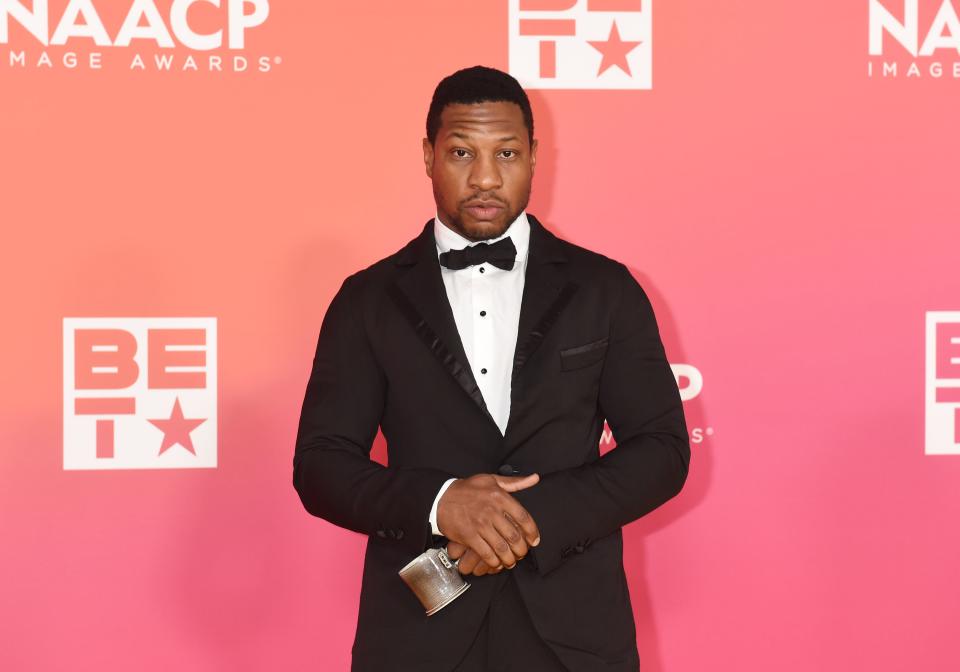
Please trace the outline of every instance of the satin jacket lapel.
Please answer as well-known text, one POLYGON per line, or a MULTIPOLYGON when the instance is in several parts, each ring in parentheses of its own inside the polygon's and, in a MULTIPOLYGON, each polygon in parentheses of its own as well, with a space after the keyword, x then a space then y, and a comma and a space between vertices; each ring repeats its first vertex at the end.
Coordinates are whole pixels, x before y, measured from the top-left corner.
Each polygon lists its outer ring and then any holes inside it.
POLYGON ((566 263, 567 257, 559 240, 552 234, 533 216, 527 213, 530 229, 529 254, 519 320, 518 333, 512 372, 510 414, 504 439, 508 439, 517 422, 533 403, 532 385, 522 377, 523 367, 534 355, 579 286, 568 278, 566 263))
POLYGON ((500 430, 485 403, 466 356, 442 278, 433 231, 433 219, 425 225, 423 232, 400 251, 396 260, 397 265, 413 266, 393 284, 387 290, 420 339, 442 366, 454 379, 488 420, 494 431, 500 436, 500 430))

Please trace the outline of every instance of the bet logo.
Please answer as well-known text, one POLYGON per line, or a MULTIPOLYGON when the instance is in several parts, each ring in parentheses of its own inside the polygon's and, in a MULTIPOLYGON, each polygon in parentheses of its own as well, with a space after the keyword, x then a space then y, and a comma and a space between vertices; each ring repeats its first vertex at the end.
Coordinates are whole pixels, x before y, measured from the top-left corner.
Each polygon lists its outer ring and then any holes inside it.
POLYGON ((652 0, 509 0, 509 70, 526 88, 579 89, 652 89, 652 0))
POLYGON ((65 470, 183 468, 216 467, 217 409, 216 318, 64 318, 63 323, 63 460, 65 470))

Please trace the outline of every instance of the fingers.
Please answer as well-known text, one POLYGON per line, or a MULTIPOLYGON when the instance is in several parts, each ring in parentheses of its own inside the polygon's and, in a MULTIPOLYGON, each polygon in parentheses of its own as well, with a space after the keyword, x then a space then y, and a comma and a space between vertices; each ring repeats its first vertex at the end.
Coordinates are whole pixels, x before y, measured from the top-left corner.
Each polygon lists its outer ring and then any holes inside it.
POLYGON ((489 558, 483 557, 484 561, 494 569, 499 563, 509 569, 516 565, 516 563, 526 555, 529 549, 521 531, 511 518, 504 514, 492 520, 492 530, 486 530, 482 535, 497 556, 500 562, 491 562, 489 558))
POLYGON ((458 562, 457 567, 461 574, 467 575, 471 574, 480 575, 489 571, 489 567, 472 548, 468 548, 458 562), (482 573, 477 574, 478 570, 482 573))
POLYGON ((513 497, 508 495, 504 499, 503 506, 504 512, 524 537, 529 546, 538 546, 540 539, 540 532, 533 518, 525 508, 513 497))
POLYGON ((455 560, 461 557, 468 548, 464 545, 448 539, 447 548, 447 556, 450 558, 455 560))
POLYGON ((499 516, 488 526, 481 529, 480 533, 493 552, 494 556, 489 556, 485 554, 481 554, 481 558, 492 567, 502 564, 506 566, 511 566, 515 564, 517 560, 509 544, 500 531, 500 527, 506 525, 513 527, 503 516, 499 516))
MULTIPOLYGON (((503 542, 498 533, 489 531, 482 531, 470 540, 468 554, 472 550, 472 554, 476 556, 476 560, 484 562, 491 567, 495 567, 501 564, 501 560, 489 542, 488 537, 496 543, 496 538, 503 542)), ((466 568, 467 572, 472 571, 473 565, 468 564, 466 568)), ((465 553, 464 557, 460 562, 462 563, 468 560, 465 553)))
MULTIPOLYGON (((529 549, 526 541, 523 536, 521 531, 509 517, 505 513, 499 520, 494 522, 494 526, 502 537, 508 544, 514 558, 518 561, 526 555, 529 549)), ((512 563, 505 561, 504 563, 507 568, 511 568, 512 563)))
POLYGON ((522 477, 516 476, 502 476, 497 474, 493 474, 494 478, 502 489, 508 492, 513 492, 525 489, 534 485, 539 482, 539 476, 536 472, 522 477))
POLYGON ((479 561, 473 571, 473 576, 482 576, 486 574, 493 574, 500 570, 491 570, 489 566, 485 562, 479 561))
POLYGON ((482 576, 486 574, 496 574, 502 571, 503 567, 492 569, 475 554, 472 549, 467 549, 462 558, 458 564, 458 568, 461 574, 478 576, 482 576))

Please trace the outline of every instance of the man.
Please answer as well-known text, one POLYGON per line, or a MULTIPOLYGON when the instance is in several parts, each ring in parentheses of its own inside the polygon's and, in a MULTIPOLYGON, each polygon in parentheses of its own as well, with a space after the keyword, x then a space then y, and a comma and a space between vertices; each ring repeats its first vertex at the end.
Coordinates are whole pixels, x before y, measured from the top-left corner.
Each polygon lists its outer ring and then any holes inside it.
POLYGON ((352 667, 356 671, 454 670, 623 671, 639 669, 635 628, 622 560, 622 526, 651 511, 681 491, 691 455, 681 402, 648 298, 623 264, 555 237, 526 211, 538 151, 529 102, 521 86, 506 73, 478 66, 456 72, 438 84, 428 114, 423 160, 433 185, 437 214, 412 241, 394 254, 346 278, 325 314, 303 405, 294 458, 293 482, 307 512, 368 536, 352 667), (445 545, 473 587, 430 618, 397 572, 426 548, 445 545), (389 467, 368 459, 379 426, 387 441, 389 467), (601 458, 597 444, 606 418, 618 445, 601 458))

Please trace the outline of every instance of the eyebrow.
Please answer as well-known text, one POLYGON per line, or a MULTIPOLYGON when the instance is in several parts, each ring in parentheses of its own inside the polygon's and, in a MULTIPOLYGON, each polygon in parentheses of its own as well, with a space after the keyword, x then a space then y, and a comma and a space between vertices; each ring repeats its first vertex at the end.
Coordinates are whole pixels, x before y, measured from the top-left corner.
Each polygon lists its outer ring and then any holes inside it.
MULTIPOLYGON (((470 135, 462 133, 455 131, 450 132, 448 137, 453 137, 465 140, 469 140, 472 139, 470 135)), ((518 136, 514 135, 502 137, 497 139, 497 142, 506 142, 516 140, 518 139, 518 136)))

